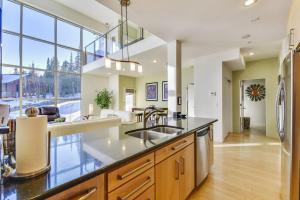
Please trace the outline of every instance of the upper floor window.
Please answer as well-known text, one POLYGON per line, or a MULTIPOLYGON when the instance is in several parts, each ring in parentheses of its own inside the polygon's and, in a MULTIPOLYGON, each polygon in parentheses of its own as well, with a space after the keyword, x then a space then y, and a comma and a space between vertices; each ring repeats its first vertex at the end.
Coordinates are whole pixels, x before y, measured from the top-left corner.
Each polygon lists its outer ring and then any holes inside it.
POLYGON ((40 39, 52 42, 54 42, 54 32, 55 22, 54 18, 35 10, 25 7, 24 6, 23 13, 23 34, 26 35, 40 39))

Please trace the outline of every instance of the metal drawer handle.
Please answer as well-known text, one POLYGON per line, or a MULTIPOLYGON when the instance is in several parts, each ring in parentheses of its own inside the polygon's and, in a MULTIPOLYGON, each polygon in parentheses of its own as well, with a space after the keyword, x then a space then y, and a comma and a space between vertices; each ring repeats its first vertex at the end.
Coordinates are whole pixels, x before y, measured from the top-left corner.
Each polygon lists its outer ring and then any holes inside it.
POLYGON ((180 164, 176 159, 175 161, 175 180, 179 180, 179 168, 180 164))
POLYGON ((97 191, 97 188, 95 187, 93 188, 89 190, 88 189, 88 193, 78 199, 79 200, 86 200, 97 191))
POLYGON ((182 143, 176 146, 172 147, 172 150, 176 150, 180 149, 186 145, 187 141, 185 139, 182 143))
POLYGON ((146 181, 136 188, 123 197, 118 197, 118 200, 126 200, 130 197, 136 193, 145 186, 151 182, 151 177, 148 176, 146 181))
POLYGON ((145 167, 151 164, 152 162, 152 160, 147 160, 147 162, 136 168, 122 175, 117 175, 117 178, 120 180, 124 179, 136 172, 145 167))
POLYGON ((180 157, 181 169, 181 173, 180 171, 181 175, 184 175, 185 171, 185 159, 182 157, 180 157))

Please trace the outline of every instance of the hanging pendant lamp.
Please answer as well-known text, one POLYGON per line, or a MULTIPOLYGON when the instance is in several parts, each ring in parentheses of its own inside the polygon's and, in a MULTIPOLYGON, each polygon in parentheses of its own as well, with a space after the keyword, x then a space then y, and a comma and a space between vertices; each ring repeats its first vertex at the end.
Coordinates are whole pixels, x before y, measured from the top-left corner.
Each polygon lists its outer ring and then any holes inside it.
POLYGON ((128 46, 129 41, 128 30, 128 13, 127 9, 130 4, 130 0, 120 0, 121 10, 121 23, 120 27, 121 29, 120 34, 121 32, 122 59, 114 59, 107 56, 105 56, 105 67, 107 68, 111 68, 111 63, 112 61, 116 63, 116 70, 120 71, 122 68, 122 64, 125 64, 130 66, 130 71, 135 71, 137 67, 137 71, 140 73, 144 72, 143 71, 143 67, 140 62, 130 60, 129 49, 129 44, 128 46), (124 55, 124 24, 125 22, 126 33, 126 43, 127 57, 125 60, 124 55), (124 23, 123 20, 124 18, 123 13, 124 7, 125 9, 125 21, 124 23))

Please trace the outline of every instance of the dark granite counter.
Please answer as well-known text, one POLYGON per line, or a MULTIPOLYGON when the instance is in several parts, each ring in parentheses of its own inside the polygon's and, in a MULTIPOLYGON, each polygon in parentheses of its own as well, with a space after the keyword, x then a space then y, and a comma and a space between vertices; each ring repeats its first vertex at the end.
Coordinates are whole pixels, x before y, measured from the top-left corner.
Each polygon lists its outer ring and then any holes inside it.
POLYGON ((213 119, 195 118, 187 118, 189 119, 177 120, 169 119, 164 125, 174 126, 183 128, 183 130, 175 136, 168 136, 155 140, 148 141, 124 134, 128 131, 142 128, 142 123, 138 123, 129 125, 122 125, 118 127, 105 128, 98 131, 54 137, 51 140, 51 168, 48 173, 33 179, 21 182, 8 182, 1 186, 0 200, 9 199, 9 200, 18 199, 44 199, 50 196, 107 171, 119 165, 124 162, 151 151, 176 139, 190 134, 195 130, 205 127, 217 121, 213 119))

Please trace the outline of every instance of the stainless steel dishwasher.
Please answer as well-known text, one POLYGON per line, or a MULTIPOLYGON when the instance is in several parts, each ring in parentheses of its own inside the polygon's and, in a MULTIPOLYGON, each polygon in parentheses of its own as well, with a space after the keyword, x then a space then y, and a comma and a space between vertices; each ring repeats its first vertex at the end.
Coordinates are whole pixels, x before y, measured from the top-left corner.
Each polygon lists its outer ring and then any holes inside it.
POLYGON ((196 133, 196 186, 199 186, 208 175, 210 166, 210 144, 211 146, 210 137, 210 127, 206 127, 206 128, 199 130, 196 133))

